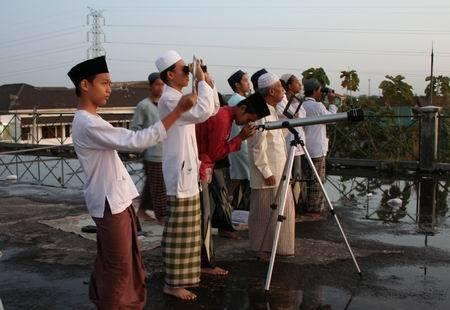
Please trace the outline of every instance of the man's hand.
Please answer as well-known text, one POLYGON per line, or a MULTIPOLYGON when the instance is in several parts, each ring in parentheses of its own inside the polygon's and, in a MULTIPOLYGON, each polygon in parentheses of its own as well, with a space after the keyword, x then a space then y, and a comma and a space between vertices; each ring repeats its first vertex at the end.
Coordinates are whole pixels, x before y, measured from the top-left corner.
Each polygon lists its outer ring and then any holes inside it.
POLYGON ((248 124, 244 126, 241 130, 239 134, 239 136, 241 139, 243 141, 250 137, 254 135, 256 131, 256 128, 254 124, 252 123, 248 123, 248 124))
POLYGON ((205 80, 205 74, 202 69, 200 61, 196 61, 197 67, 196 65, 195 72, 195 77, 196 81, 201 81, 205 80))
POLYGON ((276 180, 274 176, 273 175, 265 179, 265 181, 266 185, 270 186, 274 186, 276 184, 276 180))
POLYGON ((189 94, 182 96, 177 105, 176 109, 181 113, 187 112, 188 111, 196 104, 197 100, 197 95, 192 93, 190 94, 189 94))
POLYGON ((206 72, 204 73, 205 77, 205 80, 211 88, 214 88, 214 82, 211 76, 208 72, 206 72))

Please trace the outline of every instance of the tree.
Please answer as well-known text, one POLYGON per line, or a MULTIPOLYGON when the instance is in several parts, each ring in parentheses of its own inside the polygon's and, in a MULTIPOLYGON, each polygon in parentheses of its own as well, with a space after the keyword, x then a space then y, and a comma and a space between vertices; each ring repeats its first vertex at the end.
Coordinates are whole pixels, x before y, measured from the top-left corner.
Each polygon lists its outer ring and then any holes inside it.
POLYGON ((405 77, 401 75, 393 76, 386 75, 386 80, 384 80, 380 83, 379 87, 382 91, 383 97, 384 97, 385 105, 390 108, 394 105, 398 105, 407 104, 412 105, 414 97, 412 90, 412 86, 404 81, 405 77))
POLYGON ((341 72, 340 78, 344 78, 343 79, 340 85, 348 91, 355 91, 359 90, 359 86, 360 80, 356 71, 354 70, 351 70, 347 71, 341 71, 341 72))
POLYGON ((320 68, 310 68, 306 70, 302 73, 303 79, 302 78, 303 81, 308 79, 315 78, 317 79, 320 84, 321 84, 322 88, 330 84, 330 83, 329 79, 324 70, 322 67, 318 67, 320 68))
POLYGON ((433 103, 436 104, 443 105, 447 104, 450 94, 450 77, 441 75, 433 77, 433 86, 431 80, 431 76, 426 77, 425 81, 429 82, 425 90, 426 97, 430 99, 431 93, 431 88, 433 91, 433 103))

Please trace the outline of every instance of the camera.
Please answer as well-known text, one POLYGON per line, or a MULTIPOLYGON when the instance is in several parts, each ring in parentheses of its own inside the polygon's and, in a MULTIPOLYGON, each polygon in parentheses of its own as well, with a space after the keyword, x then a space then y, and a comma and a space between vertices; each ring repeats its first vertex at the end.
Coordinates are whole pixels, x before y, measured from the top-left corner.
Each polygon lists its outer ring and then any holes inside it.
POLYGON ((321 87, 321 92, 324 94, 328 94, 330 90, 332 93, 336 92, 332 89, 327 87, 323 87, 322 89, 321 87))

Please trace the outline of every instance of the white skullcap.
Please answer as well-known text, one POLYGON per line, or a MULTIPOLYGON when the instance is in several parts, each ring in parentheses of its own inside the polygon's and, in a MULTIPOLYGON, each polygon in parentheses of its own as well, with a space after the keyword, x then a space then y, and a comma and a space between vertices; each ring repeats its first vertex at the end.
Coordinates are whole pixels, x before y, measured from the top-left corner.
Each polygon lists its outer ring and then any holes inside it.
POLYGON ((159 72, 161 72, 165 70, 183 58, 175 51, 173 50, 169 50, 159 56, 155 62, 155 64, 159 72))
POLYGON ((289 79, 293 76, 294 76, 294 74, 288 73, 287 74, 283 74, 280 79, 286 83, 287 83, 289 79))
POLYGON ((275 74, 269 72, 260 76, 258 80, 258 88, 266 88, 272 86, 277 82, 279 81, 279 77, 275 74))

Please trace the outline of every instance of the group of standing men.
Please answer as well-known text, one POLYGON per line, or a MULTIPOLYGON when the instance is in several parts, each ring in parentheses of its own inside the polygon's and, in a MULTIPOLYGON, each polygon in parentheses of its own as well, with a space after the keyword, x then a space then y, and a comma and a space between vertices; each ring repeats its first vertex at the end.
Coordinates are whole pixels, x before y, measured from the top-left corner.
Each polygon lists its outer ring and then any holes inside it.
MULTIPOLYGON (((137 105, 130 130, 112 126, 97 114, 97 109, 105 105, 111 93, 111 81, 105 57, 92 58, 73 67, 68 74, 74 84, 79 103, 73 122, 73 139, 74 147, 87 179, 84 190, 86 205, 97 226, 97 255, 90 283, 90 297, 99 309, 143 308, 146 302, 145 268, 140 253, 137 236, 138 221, 131 202, 139 194, 116 151, 144 151, 144 165, 146 181, 141 198, 142 202, 138 214, 143 217, 149 216, 145 209, 152 209, 159 223, 163 224, 162 252, 165 270, 164 293, 186 300, 191 300, 197 297, 189 288, 199 285, 201 272, 224 276, 229 273, 215 264, 211 227, 214 206, 230 204, 226 183, 221 170, 215 167, 216 162, 229 156, 233 196, 241 197, 240 204, 250 204, 249 235, 251 249, 262 261, 267 259, 271 249, 276 221, 276 213, 268 207, 275 199, 287 157, 288 138, 282 130, 256 131, 255 125, 278 120, 287 101, 300 92, 301 84, 296 75, 290 74, 279 77, 262 69, 251 76, 255 93, 250 95, 249 75, 239 69, 227 80, 234 93, 225 106, 220 106, 220 94, 205 67, 199 65, 192 71, 176 51, 168 51, 157 58, 155 63, 159 72, 150 74, 149 79, 150 96, 137 105), (194 92, 183 96, 183 88, 189 85, 189 73, 194 71, 196 83, 194 92)), ((328 145, 325 125, 313 125, 299 130, 321 176, 325 177, 325 157, 328 145)), ((305 98, 295 117, 315 116, 336 112, 337 108, 331 103, 328 111, 320 101, 322 95, 320 83, 313 79, 304 81, 305 98)), ((294 256, 295 227, 294 201, 292 194, 287 198, 285 215, 277 255, 294 256)), ((323 198, 314 181, 307 185, 307 213, 320 213, 323 209, 323 198)), ((232 233, 232 225, 225 225, 220 229, 232 233)), ((298 162, 303 151, 297 150, 298 162)), ((330 103, 334 97, 329 93, 330 103)))

